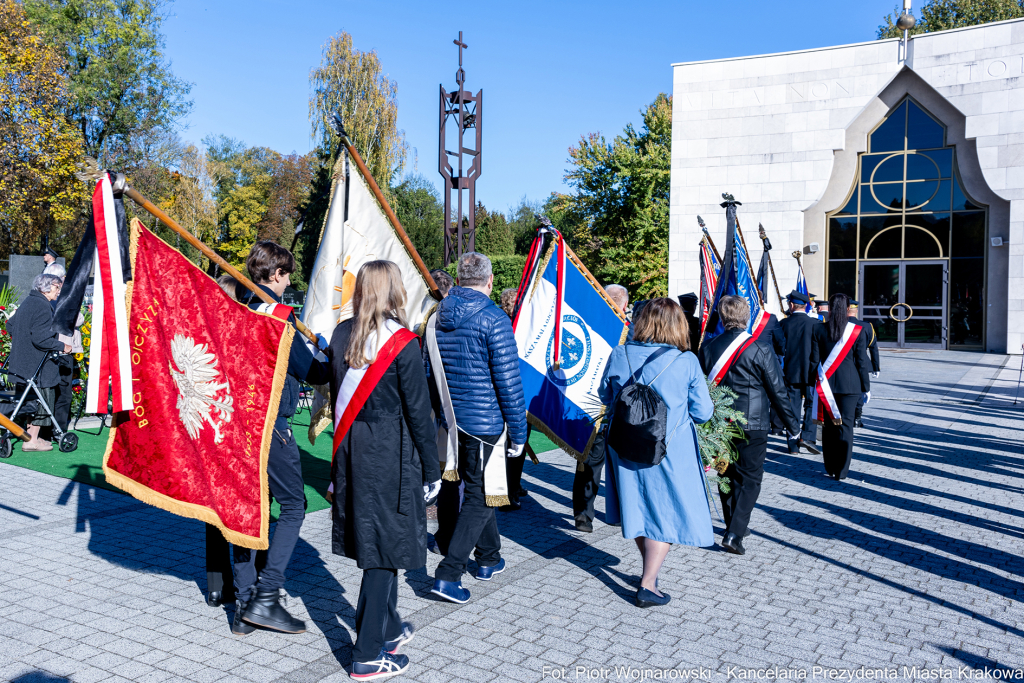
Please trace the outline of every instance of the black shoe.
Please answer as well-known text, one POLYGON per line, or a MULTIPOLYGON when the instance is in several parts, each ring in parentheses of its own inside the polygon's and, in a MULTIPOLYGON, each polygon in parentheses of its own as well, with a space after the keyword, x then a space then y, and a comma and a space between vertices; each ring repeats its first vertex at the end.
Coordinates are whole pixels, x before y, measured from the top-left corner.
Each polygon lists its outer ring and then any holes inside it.
POLYGON ((247 623, 242 620, 242 615, 244 614, 247 604, 238 599, 236 606, 233 620, 231 630, 233 634, 241 636, 247 635, 256 630, 255 626, 247 623))
POLYGON ((864 424, 863 420, 858 418, 854 422, 854 426, 857 428, 864 428, 864 424))
POLYGON ((242 616, 243 620, 254 625, 286 633, 304 633, 306 629, 304 622, 291 616, 280 603, 280 592, 276 589, 262 589, 258 588, 255 596, 247 605, 242 616))
POLYGON ((220 591, 211 591, 208 595, 206 601, 209 606, 214 608, 233 603, 236 599, 234 593, 224 593, 220 591))
POLYGON ((745 549, 742 544, 742 540, 735 533, 729 532, 726 533, 721 542, 722 547, 727 551, 733 554, 741 555, 745 555, 745 549))
POLYGON ((813 443, 809 443, 801 439, 798 442, 798 447, 804 448, 809 452, 816 455, 820 455, 822 453, 820 449, 813 443))
POLYGON ((750 536, 751 534, 751 530, 748 528, 744 533, 742 536, 742 538, 746 538, 750 536))
POLYGON ((637 592, 635 601, 636 607, 647 608, 654 606, 661 606, 669 603, 671 599, 667 593, 664 593, 660 596, 646 588, 640 587, 637 592))
POLYGON ((593 533, 593 522, 585 518, 579 518, 575 520, 575 526, 576 530, 583 532, 589 533, 593 533))
POLYGON ((521 498, 526 497, 530 494, 529 493, 521 484, 517 493, 515 494, 517 498, 521 498))
POLYGON ((519 500, 518 496, 513 495, 509 495, 509 501, 510 501, 508 505, 500 506, 498 509, 501 511, 506 512, 517 511, 521 509, 521 504, 519 500))

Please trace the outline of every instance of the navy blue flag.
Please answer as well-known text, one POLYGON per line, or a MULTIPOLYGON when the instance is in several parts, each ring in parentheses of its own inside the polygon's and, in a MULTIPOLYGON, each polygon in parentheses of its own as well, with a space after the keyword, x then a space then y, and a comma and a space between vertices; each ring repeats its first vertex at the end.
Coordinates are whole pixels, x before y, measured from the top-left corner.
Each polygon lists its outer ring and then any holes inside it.
POLYGON ((750 319, 747 330, 755 339, 760 335, 768 321, 768 315, 762 306, 758 288, 742 241, 737 239, 736 202, 725 202, 727 225, 727 233, 722 265, 711 309, 705 340, 712 339, 725 331, 718 315, 718 304, 723 296, 732 295, 741 296, 747 300, 750 308, 750 319))

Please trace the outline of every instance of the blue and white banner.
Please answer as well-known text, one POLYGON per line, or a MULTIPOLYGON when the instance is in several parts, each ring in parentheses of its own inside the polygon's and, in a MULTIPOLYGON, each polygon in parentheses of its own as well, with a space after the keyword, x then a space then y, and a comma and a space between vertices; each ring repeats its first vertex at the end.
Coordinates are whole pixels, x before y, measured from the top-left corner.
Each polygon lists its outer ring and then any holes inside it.
MULTIPOLYGON (((798 260, 798 274, 796 287, 796 291, 806 296, 810 299, 809 292, 802 267, 798 260)), ((805 312, 810 314, 813 309, 813 304, 809 301, 805 306, 805 312)))
POLYGON ((563 301, 561 305, 562 329, 560 365, 557 370, 554 349, 559 291, 558 259, 551 256, 556 253, 556 242, 552 241, 548 255, 526 292, 515 326, 521 373, 530 424, 544 433, 566 452, 581 460, 588 454, 604 412, 598 393, 605 366, 612 350, 626 339, 627 321, 570 249, 565 246, 563 301))

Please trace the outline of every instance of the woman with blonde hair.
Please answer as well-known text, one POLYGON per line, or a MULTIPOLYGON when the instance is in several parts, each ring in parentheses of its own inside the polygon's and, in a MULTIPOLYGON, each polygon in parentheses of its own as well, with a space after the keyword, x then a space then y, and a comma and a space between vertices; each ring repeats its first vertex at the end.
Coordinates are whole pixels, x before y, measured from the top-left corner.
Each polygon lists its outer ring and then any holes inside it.
POLYGON ((409 658, 396 652, 413 637, 413 626, 402 622, 397 611, 398 570, 423 568, 426 563, 426 499, 437 495, 441 480, 428 387, 415 334, 405 327, 406 292, 396 263, 380 260, 366 263, 358 271, 353 297, 353 317, 336 326, 329 349, 331 364, 331 397, 335 416, 334 455, 332 464, 333 500, 333 552, 355 560, 363 573, 356 614, 357 637, 353 648, 352 678, 367 680, 400 674, 409 666, 409 658))
POLYGON ((667 410, 664 441, 667 450, 659 463, 651 465, 638 464, 636 455, 620 443, 621 452, 617 448, 615 414, 608 417, 606 504, 606 517, 609 523, 621 522, 623 537, 635 539, 644 565, 636 598, 638 608, 667 604, 671 596, 660 591, 657 584, 659 572, 672 543, 708 547, 714 543, 712 526, 694 423, 702 423, 711 418, 714 408, 704 375, 694 354, 690 352, 688 326, 682 308, 670 298, 656 298, 646 304, 634 323, 634 339, 612 350, 600 388, 601 401, 610 409, 614 407, 621 391, 633 383, 650 386, 663 401, 667 410))

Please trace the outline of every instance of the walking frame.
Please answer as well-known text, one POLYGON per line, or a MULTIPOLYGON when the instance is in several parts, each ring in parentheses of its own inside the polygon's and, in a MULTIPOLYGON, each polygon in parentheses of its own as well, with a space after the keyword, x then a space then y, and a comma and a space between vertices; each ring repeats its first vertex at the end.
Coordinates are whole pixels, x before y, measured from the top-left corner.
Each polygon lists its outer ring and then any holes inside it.
MULTIPOLYGON (((55 439, 58 443, 61 452, 71 452, 77 449, 78 436, 72 432, 63 430, 43 396, 37 382, 42 369, 47 361, 56 359, 58 352, 48 351, 41 360, 31 378, 25 378, 7 369, 7 360, 0 368, 0 374, 13 384, 24 383, 25 389, 15 402, 15 391, 6 389, 0 395, 0 412, 12 422, 15 422, 20 411, 24 408, 27 412, 22 416, 26 422, 34 417, 41 410, 50 418, 55 439), (34 410, 29 411, 33 401, 35 402, 34 410), (13 410, 7 411, 13 403, 13 410), (35 398, 29 397, 34 392, 35 398)), ((0 458, 7 458, 11 456, 13 448, 12 440, 18 437, 6 428, 0 426, 0 458)))

